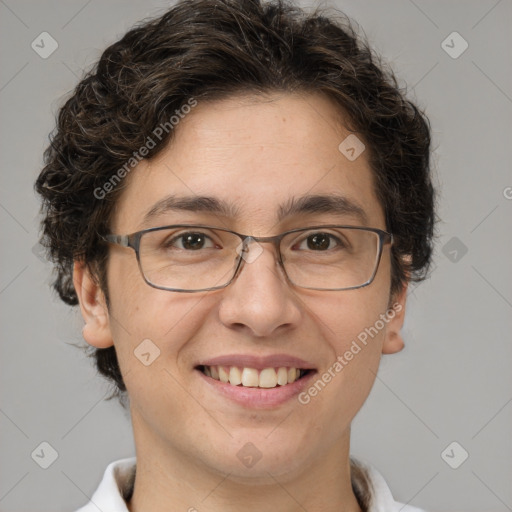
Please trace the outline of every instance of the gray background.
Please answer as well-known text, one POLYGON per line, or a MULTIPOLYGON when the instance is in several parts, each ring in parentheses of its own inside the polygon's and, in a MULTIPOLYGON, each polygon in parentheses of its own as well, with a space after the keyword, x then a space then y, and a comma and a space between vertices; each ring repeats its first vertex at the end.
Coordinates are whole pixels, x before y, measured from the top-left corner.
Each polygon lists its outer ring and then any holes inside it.
MULTIPOLYGON (((406 348, 401 354, 384 358, 374 390, 353 425, 353 454, 378 467, 399 500, 435 511, 512 511, 512 446, 510 433, 512 420, 511 334, 512 304, 511 239, 512 216, 511 127, 512 99, 510 50, 511 46, 512 1, 341 0, 332 3, 357 20, 375 47, 390 61, 416 100, 427 110, 434 132, 436 179, 440 188, 438 239, 433 278, 411 291, 405 328, 406 348), (467 50, 455 60, 440 45, 455 30, 470 44, 467 50), (452 469, 440 455, 453 440, 460 444, 448 452, 452 466, 461 462, 464 449, 470 456, 458 469, 452 469)), ((58 106, 103 48, 124 33, 136 20, 161 13, 169 2, 76 0, 0 0, 1 54, 0 102, 1 114, 1 158, 0 219, 2 226, 0 281, 1 320, 0 483, 0 511, 70 511, 85 503, 96 487, 109 461, 134 454, 131 428, 127 416, 116 402, 103 401, 109 389, 80 351, 69 344, 81 342, 79 313, 61 304, 48 288, 51 268, 32 250, 38 238, 38 204, 32 189, 58 106), (51 56, 44 60, 30 46, 42 31, 49 32, 60 46, 51 56), (55 462, 45 471, 30 455, 45 440, 59 453, 55 462)), ((454 52, 461 48, 460 41, 447 39, 454 52)))

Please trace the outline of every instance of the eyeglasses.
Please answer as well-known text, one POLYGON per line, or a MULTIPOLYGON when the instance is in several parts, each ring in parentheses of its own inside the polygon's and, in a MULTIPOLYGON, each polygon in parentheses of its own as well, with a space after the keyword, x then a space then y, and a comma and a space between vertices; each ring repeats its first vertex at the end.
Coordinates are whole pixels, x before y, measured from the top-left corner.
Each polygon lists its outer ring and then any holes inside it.
POLYGON ((221 228, 202 225, 173 225, 147 229, 127 235, 109 234, 103 237, 105 241, 125 247, 130 247, 135 251, 140 271, 146 283, 155 288, 178 292, 195 292, 216 290, 228 286, 237 276, 245 263, 251 263, 264 251, 260 243, 272 243, 277 251, 277 259, 290 283, 301 288, 317 290, 336 291, 360 288, 369 285, 376 275, 384 245, 394 243, 392 234, 375 228, 333 225, 324 225, 290 230, 275 236, 265 237, 252 237, 221 228))

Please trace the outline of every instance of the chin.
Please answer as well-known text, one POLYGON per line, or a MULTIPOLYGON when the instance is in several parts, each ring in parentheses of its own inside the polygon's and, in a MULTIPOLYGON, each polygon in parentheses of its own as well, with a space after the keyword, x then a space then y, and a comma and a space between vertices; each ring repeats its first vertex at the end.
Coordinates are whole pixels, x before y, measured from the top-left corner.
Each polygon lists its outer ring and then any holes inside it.
POLYGON ((223 442, 217 441, 215 451, 207 450, 209 460, 205 462, 215 471, 224 475, 229 474, 230 480, 249 485, 275 484, 274 477, 284 481, 301 473, 305 467, 309 467, 315 451, 311 449, 311 445, 306 443, 294 432, 284 429, 280 432, 278 426, 274 431, 267 429, 263 432, 256 429, 248 430, 235 434, 232 438, 224 437, 223 442), (305 450, 304 446, 309 446, 309 450, 305 450))

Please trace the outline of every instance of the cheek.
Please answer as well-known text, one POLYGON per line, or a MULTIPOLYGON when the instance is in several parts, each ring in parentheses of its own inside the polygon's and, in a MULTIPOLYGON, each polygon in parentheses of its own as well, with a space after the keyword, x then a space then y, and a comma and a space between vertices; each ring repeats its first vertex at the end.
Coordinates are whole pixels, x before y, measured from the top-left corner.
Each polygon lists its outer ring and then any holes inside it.
POLYGON ((114 340, 118 349, 122 351, 128 347, 133 349, 135 345, 148 338, 158 345, 168 343, 168 339, 176 339, 192 324, 189 319, 197 316, 201 299, 199 295, 177 293, 156 289, 145 282, 139 270, 135 256, 132 251, 122 255, 115 255, 109 269, 108 280, 109 292, 111 303, 110 314, 110 321, 114 340))
POLYGON ((341 355, 349 350, 353 341, 367 342, 366 348, 379 351, 385 331, 385 326, 380 319, 380 315, 385 314, 387 310, 389 295, 389 289, 386 282, 383 287, 375 280, 370 286, 358 289, 315 296, 304 300, 310 313, 321 332, 322 337, 327 341, 330 348, 336 356, 341 355))
POLYGON ((360 406, 365 399, 373 383, 378 367, 382 351, 382 346, 386 331, 386 324, 379 318, 386 312, 387 300, 378 300, 367 293, 358 293, 360 300, 351 299, 339 306, 336 316, 332 316, 330 330, 324 334, 329 342, 332 355, 325 378, 333 383, 332 390, 337 389, 343 394, 343 399, 360 406))
POLYGON ((320 422, 325 421, 325 417, 339 426, 338 432, 349 426, 350 422, 362 406, 368 395, 374 382, 381 356, 383 342, 386 332, 387 323, 381 319, 381 315, 386 315, 388 300, 387 279, 380 283, 376 281, 369 287, 343 292, 334 297, 325 294, 311 299, 308 303, 308 309, 316 319, 316 323, 320 330, 320 336, 325 340, 329 353, 328 361, 304 396, 302 404, 310 400, 320 422))
MULTIPOLYGON (((109 276, 111 306, 110 311, 110 325, 120 368, 130 396, 134 398, 140 394, 155 395, 166 389, 172 388, 172 375, 182 379, 180 373, 191 366, 188 361, 183 361, 182 354, 187 353, 184 349, 190 340, 195 338, 202 327, 211 305, 207 298, 198 294, 190 294, 174 293, 153 288, 143 281, 136 268, 134 272, 129 269, 116 275, 109 276), (120 281, 120 274, 125 277, 120 281)), ((144 402, 144 397, 138 397, 144 402)), ((180 392, 178 387, 175 392, 180 392)))

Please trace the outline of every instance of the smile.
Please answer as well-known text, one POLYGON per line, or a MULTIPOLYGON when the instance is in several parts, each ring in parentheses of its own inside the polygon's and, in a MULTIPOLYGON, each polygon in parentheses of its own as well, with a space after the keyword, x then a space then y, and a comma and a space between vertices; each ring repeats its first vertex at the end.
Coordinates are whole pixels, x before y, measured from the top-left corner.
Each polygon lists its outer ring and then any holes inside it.
POLYGON ((245 409, 262 409, 271 410, 288 403, 292 403, 303 390, 307 388, 311 381, 318 372, 317 365, 310 360, 305 360, 290 354, 226 354, 196 361, 194 369, 207 393, 213 393, 212 397, 213 403, 218 404, 217 397, 221 396, 245 409))
POLYGON ((244 367, 215 365, 211 366, 201 365, 198 369, 205 375, 215 380, 235 386, 267 389, 285 386, 291 384, 307 375, 310 370, 291 367, 280 367, 276 368, 270 367, 259 370, 251 367, 244 367))

